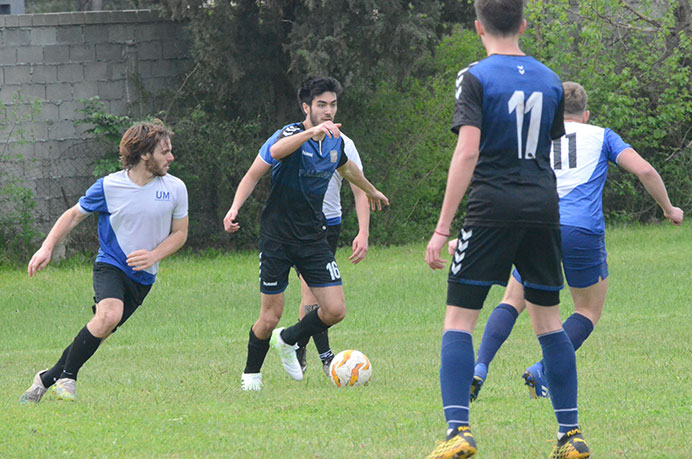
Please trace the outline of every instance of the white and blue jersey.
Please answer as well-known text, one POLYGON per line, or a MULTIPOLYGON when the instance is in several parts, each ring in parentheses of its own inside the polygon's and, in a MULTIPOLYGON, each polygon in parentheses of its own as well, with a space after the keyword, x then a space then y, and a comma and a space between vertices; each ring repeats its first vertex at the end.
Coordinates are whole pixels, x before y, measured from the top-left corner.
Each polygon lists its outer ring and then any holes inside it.
POLYGON ((158 266, 158 262, 144 271, 135 271, 127 265, 127 255, 137 250, 152 250, 170 235, 172 220, 183 219, 188 214, 188 199, 185 184, 179 179, 169 174, 157 177, 143 187, 135 183, 129 177, 125 169, 97 180, 79 200, 79 209, 85 214, 98 212, 98 234, 100 246, 96 261, 114 265, 123 271, 129 278, 143 285, 154 284, 158 266))
POLYGON ((327 222, 322 210, 324 197, 333 174, 337 168, 342 166, 349 160, 344 153, 344 141, 341 137, 335 138, 325 136, 320 142, 310 139, 301 145, 299 149, 278 161, 271 157, 269 150, 274 143, 282 138, 297 134, 305 130, 303 123, 293 123, 274 133, 261 148, 259 155, 266 163, 272 165, 272 185, 270 195, 265 204, 261 217, 260 233, 261 237, 289 243, 317 241, 326 237, 327 222))
POLYGON ((568 121, 565 125, 566 135, 553 142, 551 153, 551 163, 556 175, 561 225, 583 228, 594 233, 605 233, 605 225, 602 207, 602 193, 607 176, 609 162, 616 164, 620 153, 631 146, 623 141, 618 134, 609 129, 605 129, 597 126, 568 121))

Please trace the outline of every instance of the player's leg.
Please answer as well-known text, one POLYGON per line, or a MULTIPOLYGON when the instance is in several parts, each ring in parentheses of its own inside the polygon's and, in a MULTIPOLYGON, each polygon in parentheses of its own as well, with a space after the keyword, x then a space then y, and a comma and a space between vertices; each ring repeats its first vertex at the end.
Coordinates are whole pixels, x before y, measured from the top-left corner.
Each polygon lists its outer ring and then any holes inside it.
MULTIPOLYGON (((329 370, 329 366, 335 354, 332 352, 329 340, 329 330, 325 330, 313 336, 313 340, 315 344, 324 371, 328 376, 329 370)), ((333 256, 335 256, 337 249, 341 226, 341 224, 327 225, 327 242, 333 256)))
POLYGON ((458 245, 453 257, 448 277, 447 303, 441 349, 440 383, 444 414, 448 425, 448 433, 446 441, 438 445, 427 458, 468 457, 476 453, 476 444, 469 426, 470 391, 473 378, 474 364, 474 352, 472 335, 478 316, 492 284, 505 284, 511 270, 512 260, 517 248, 515 230, 506 228, 466 227, 460 232, 458 245))
POLYGON ((288 276, 292 263, 283 244, 269 240, 262 239, 259 244, 260 252, 260 288, 261 304, 259 317, 250 329, 248 341, 248 350, 245 368, 241 380, 241 389, 246 390, 261 390, 262 384, 261 369, 271 344, 275 347, 281 358, 284 369, 295 379, 302 379, 302 372, 296 358, 293 346, 286 346, 280 339, 279 333, 282 329, 276 329, 282 314, 284 306, 284 292, 288 285, 288 276))
POLYGON ((295 263, 312 292, 320 306, 304 316, 304 318, 294 325, 283 330, 282 337, 285 342, 292 345, 309 336, 313 336, 326 330, 331 326, 342 320, 345 315, 345 300, 340 273, 333 255, 325 239, 311 244, 305 244, 296 249, 294 255, 295 263))
MULTIPOLYGON (((604 234, 591 232, 578 227, 563 226, 561 230, 562 238, 562 257, 566 280, 569 285, 575 308, 574 313, 563 322, 563 326, 576 352, 590 335, 601 316, 605 301, 607 290, 608 268, 604 234)), ((527 369, 525 375, 538 380, 544 372, 543 362, 539 361, 527 369)))
POLYGON ((589 336, 600 319, 604 307, 608 286, 608 278, 598 280, 596 284, 583 288, 570 287, 571 295, 573 299, 575 310, 574 314, 563 323, 563 327, 567 333, 576 351, 589 336))
POLYGON ((487 377, 488 369, 496 353, 509 336, 518 316, 525 308, 524 293, 518 272, 514 270, 508 284, 501 302, 491 313, 485 326, 481 342, 478 351, 471 390, 471 402, 477 398, 481 388, 487 377))
POLYGON ((567 333, 576 351, 589 336, 600 317, 604 306, 607 290, 608 267, 604 233, 595 233, 578 227, 562 226, 562 239, 563 261, 565 273, 574 303, 575 312, 563 323, 563 327, 567 333))
POLYGON ((558 445, 553 452, 553 457, 568 457, 562 454, 566 449, 573 448, 576 453, 573 457, 588 457, 589 449, 584 441, 578 424, 577 377, 576 359, 573 346, 562 327, 559 305, 559 292, 563 284, 561 264, 561 238, 559 229, 542 229, 536 228, 527 231, 517 255, 516 266, 522 276, 526 303, 533 327, 541 346, 547 384, 550 388, 551 399, 558 425, 558 445))
MULTIPOLYGON (((317 301, 320 307, 306 314, 301 321, 294 325, 285 329, 282 334, 284 341, 290 344, 295 343, 307 336, 313 336, 326 330, 333 325, 344 319, 346 311, 343 287, 340 283, 338 285, 334 285, 319 287, 311 286, 311 290, 317 301)), ((306 274, 306 281, 310 283, 311 281, 306 274)))
MULTIPOLYGON (((299 275, 301 286, 301 302, 299 312, 299 320, 302 320, 305 315, 313 310, 317 309, 318 305, 317 300, 312 293, 309 287, 300 274, 299 275)), ((296 353, 303 371, 305 373, 307 365, 306 349, 310 339, 310 336, 309 336, 297 342, 297 348, 296 353)))

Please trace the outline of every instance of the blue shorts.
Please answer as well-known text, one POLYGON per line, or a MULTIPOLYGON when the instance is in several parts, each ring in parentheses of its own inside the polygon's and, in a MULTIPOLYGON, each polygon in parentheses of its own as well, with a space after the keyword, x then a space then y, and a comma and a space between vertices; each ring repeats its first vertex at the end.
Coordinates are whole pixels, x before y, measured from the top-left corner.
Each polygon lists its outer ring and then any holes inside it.
MULTIPOLYGON (((572 226, 561 226, 562 240, 562 261, 566 279, 569 286, 576 288, 585 288, 595 284, 608 277, 607 253, 605 246, 605 234, 592 232, 586 229, 572 226)), ((514 269, 512 274, 521 284, 521 278, 516 269, 514 269)))

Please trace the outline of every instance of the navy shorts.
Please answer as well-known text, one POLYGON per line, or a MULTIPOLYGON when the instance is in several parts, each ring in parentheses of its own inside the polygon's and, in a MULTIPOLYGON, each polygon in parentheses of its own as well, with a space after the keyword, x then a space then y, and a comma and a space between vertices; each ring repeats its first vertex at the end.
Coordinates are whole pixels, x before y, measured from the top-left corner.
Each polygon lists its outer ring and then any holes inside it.
MULTIPOLYGON (((114 331, 128 319, 143 302, 153 285, 144 285, 134 281, 127 276, 124 272, 115 266, 101 262, 95 262, 93 268, 93 276, 94 302, 97 304, 105 299, 114 298, 121 300, 124 305, 123 315, 119 323, 114 331)), ((96 312, 96 307, 94 304, 92 311, 96 312)))
MULTIPOLYGON (((565 277, 569 286, 576 288, 585 288, 595 284, 609 276, 605 243, 605 233, 595 233, 586 229, 572 226, 561 226, 562 238, 562 259, 565 277)), ((521 283, 521 277, 515 268, 512 275, 521 283)))
POLYGON ((559 303, 559 292, 563 287, 563 279, 560 263, 561 255, 560 230, 556 228, 528 227, 487 227, 478 226, 463 228, 459 235, 459 243, 453 256, 448 278, 447 304, 470 309, 481 309, 490 288, 493 284, 506 285, 514 264, 525 277, 525 293, 527 300, 539 305, 551 306, 559 303))
POLYGON ((269 239, 263 238, 259 242, 260 254, 260 292, 267 294, 275 294, 282 293, 287 287, 290 268, 294 265, 309 287, 324 287, 342 285, 340 273, 332 251, 326 238, 316 242, 299 244, 293 244, 280 242, 269 239))

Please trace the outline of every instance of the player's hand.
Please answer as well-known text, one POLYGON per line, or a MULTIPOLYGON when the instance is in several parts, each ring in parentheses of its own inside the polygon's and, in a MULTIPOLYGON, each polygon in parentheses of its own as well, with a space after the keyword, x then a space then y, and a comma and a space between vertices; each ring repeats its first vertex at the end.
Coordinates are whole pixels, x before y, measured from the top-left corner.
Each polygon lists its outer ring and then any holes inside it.
POLYGON ((321 133, 332 138, 336 138, 341 136, 340 127, 343 125, 340 123, 335 123, 331 121, 326 121, 312 128, 314 131, 313 137, 321 133))
POLYGON ((240 229, 239 223, 235 222, 238 214, 238 209, 231 208, 226 215, 223 220, 224 226, 225 231, 229 233, 234 233, 240 229))
POLYGON ((156 257, 152 251, 141 249, 143 250, 138 250, 131 253, 127 256, 127 262, 128 266, 132 267, 134 271, 141 271, 146 269, 152 266, 159 261, 156 257))
POLYGON ((389 201, 387 197, 382 193, 376 189, 373 188, 374 191, 370 192, 366 192, 367 197, 369 201, 371 211, 382 210, 382 205, 389 206, 389 201))
POLYGON ((448 252, 450 256, 453 256, 458 246, 458 238, 456 238, 454 239, 449 241, 448 244, 448 252))
POLYGON ((27 268, 28 276, 31 277, 46 267, 50 261, 52 256, 52 250, 42 246, 39 250, 35 252, 30 261, 27 268))
POLYGON ((442 248, 447 241, 447 236, 442 235, 437 232, 434 232, 427 246, 425 260, 429 267, 434 270, 439 269, 444 269, 446 261, 440 258, 442 248))
POLYGON ((352 243, 352 254, 348 259, 354 264, 356 264, 365 258, 369 247, 368 244, 368 237, 359 233, 354 239, 352 243))
POLYGON ((684 216, 684 212, 679 208, 677 207, 673 207, 671 212, 669 213, 664 213, 664 215, 672 224, 676 226, 680 226, 682 224, 684 216))

